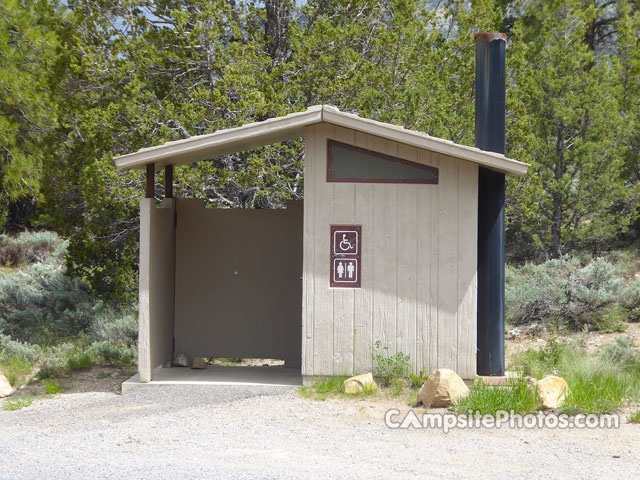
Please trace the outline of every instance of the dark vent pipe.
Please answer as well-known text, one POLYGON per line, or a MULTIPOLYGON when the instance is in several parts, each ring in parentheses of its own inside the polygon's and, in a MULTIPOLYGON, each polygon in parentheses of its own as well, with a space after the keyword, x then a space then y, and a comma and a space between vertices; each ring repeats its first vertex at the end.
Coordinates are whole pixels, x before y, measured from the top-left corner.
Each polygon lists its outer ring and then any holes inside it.
MULTIPOLYGON (((479 167, 478 212, 478 264, 477 375, 504 376, 504 288, 505 216, 505 175, 487 168, 479 167)), ((505 154, 505 96, 506 80, 505 65, 506 35, 499 33, 479 33, 475 35, 476 57, 475 145, 478 149, 505 154)))

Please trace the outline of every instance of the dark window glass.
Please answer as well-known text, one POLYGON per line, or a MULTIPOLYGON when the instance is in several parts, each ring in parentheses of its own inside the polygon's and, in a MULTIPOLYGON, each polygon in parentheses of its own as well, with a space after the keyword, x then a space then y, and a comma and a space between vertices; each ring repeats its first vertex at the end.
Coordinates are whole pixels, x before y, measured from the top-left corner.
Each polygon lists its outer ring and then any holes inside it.
POLYGON ((345 144, 336 141, 328 140, 328 170, 327 181, 332 182, 359 182, 382 183, 421 183, 438 184, 438 169, 428 166, 404 160, 394 157, 345 144))

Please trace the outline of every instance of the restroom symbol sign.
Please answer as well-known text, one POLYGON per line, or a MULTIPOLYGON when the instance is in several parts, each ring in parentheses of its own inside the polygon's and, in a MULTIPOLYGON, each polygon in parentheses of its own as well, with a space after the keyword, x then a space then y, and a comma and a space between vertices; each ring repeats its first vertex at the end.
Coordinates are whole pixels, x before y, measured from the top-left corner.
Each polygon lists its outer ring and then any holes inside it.
POLYGON ((330 277, 330 286, 336 288, 359 288, 361 276, 361 225, 350 226, 331 226, 330 277))
POLYGON ((357 259, 343 258, 334 258, 333 279, 334 283, 348 283, 355 284, 358 280, 358 263, 357 259))

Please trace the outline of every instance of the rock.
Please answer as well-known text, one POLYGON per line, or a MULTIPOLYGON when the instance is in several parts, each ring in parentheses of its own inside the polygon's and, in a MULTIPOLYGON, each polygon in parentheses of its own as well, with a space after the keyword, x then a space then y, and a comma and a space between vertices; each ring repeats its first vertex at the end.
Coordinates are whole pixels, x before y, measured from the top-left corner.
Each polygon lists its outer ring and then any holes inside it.
POLYGON ((207 367, 207 363, 205 359, 201 357, 196 357, 192 363, 191 366, 192 369, 206 369, 207 367))
POLYGON ((421 389, 416 400, 422 403, 426 407, 447 407, 456 403, 460 399, 465 397, 469 394, 469 390, 462 378, 453 371, 449 369, 440 369, 430 376, 421 389))
POLYGON ((190 366, 190 362, 188 357, 184 354, 180 353, 174 356, 173 365, 179 367, 188 367, 190 366))
POLYGON ((361 393, 365 391, 377 391, 379 388, 373 378, 372 373, 367 373, 352 377, 344 381, 344 385, 345 393, 354 394, 361 393))
POLYGON ((14 390, 7 379, 1 371, 0 373, 0 398, 6 397, 12 395, 14 392, 14 390))
POLYGON ((564 403, 566 396, 569 392, 569 388, 568 385, 564 379, 557 376, 549 375, 536 382, 539 400, 542 405, 543 410, 557 409, 564 403))

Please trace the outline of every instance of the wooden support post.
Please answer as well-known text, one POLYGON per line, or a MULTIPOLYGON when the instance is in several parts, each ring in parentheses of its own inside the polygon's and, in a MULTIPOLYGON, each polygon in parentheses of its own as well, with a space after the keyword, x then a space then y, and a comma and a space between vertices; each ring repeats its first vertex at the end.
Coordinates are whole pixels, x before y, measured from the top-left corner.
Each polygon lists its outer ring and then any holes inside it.
POLYGON ((151 163, 146 165, 146 191, 145 198, 155 198, 155 163, 151 163))
POLYGON ((170 164, 165 166, 165 198, 173 198, 173 166, 174 165, 170 164))

